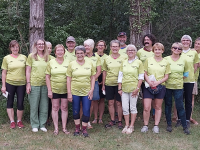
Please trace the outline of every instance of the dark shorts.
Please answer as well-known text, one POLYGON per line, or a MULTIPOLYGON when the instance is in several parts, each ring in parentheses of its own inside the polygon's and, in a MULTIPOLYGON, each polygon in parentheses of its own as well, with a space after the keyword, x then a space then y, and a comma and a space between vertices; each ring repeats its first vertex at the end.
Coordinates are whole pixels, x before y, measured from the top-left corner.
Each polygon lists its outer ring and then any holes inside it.
POLYGON ((118 92, 118 86, 105 86, 106 98, 108 100, 114 100, 114 99, 120 102, 121 102, 121 97, 118 92))
POLYGON ((166 88, 164 85, 161 91, 157 94, 154 94, 150 93, 148 89, 143 85, 142 88, 143 95, 143 99, 147 98, 156 99, 164 99, 165 94, 166 90, 166 88))
POLYGON ((53 98, 51 99, 53 99, 66 98, 67 100, 67 93, 65 94, 61 94, 53 93, 53 98))
MULTIPOLYGON (((102 92, 102 85, 103 84, 99 85, 99 94, 100 98, 105 98, 105 96, 102 92)), ((102 72, 98 78, 98 82, 101 83, 102 81, 102 72)))

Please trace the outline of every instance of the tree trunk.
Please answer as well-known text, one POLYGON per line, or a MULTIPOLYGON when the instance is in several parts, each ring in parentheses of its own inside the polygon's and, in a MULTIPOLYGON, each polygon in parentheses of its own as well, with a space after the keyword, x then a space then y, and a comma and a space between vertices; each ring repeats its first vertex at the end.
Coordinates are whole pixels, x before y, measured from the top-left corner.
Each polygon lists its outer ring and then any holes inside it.
POLYGON ((29 38, 30 48, 30 53, 32 50, 31 48, 34 43, 34 41, 41 38, 42 39, 44 39, 44 0, 29 0, 30 4, 30 11, 29 28, 29 38))
POLYGON ((150 0, 130 0, 130 14, 129 18, 130 28, 130 43, 135 45, 137 48, 141 48, 143 46, 142 41, 144 35, 150 33, 150 0))

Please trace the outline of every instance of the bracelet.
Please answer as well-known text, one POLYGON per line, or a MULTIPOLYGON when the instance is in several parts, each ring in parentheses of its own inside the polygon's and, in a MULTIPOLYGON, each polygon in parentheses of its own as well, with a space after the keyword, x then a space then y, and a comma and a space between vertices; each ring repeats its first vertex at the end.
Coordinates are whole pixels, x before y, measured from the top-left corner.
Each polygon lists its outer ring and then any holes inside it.
POLYGON ((137 87, 138 90, 141 88, 137 87))
POLYGON ((123 89, 118 89, 118 91, 121 91, 123 89))

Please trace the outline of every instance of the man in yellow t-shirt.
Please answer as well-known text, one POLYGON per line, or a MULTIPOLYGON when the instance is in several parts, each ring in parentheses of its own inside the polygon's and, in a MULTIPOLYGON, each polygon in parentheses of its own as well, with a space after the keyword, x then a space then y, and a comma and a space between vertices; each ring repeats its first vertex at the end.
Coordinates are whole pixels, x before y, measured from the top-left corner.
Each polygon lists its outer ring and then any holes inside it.
POLYGON ((66 43, 67 49, 65 49, 65 53, 64 57, 69 60, 71 61, 76 60, 75 50, 74 49, 76 45, 76 42, 74 37, 73 36, 69 36, 66 40, 66 43))

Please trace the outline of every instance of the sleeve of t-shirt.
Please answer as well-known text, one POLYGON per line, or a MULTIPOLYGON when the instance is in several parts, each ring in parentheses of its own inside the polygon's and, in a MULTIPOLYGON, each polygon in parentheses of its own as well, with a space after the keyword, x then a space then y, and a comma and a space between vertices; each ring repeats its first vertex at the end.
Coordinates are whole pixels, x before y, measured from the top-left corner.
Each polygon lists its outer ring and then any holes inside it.
POLYGON ((48 62, 47 65, 46 69, 45 74, 51 75, 51 71, 50 62, 48 62))
POLYGON ((144 67, 142 62, 140 60, 139 65, 139 74, 144 74, 144 67))
POLYGON ((6 57, 4 57, 2 64, 1 69, 8 70, 8 66, 6 57))
POLYGON ((195 53, 194 64, 199 63, 198 53, 195 51, 195 53))
POLYGON ((169 62, 167 62, 166 71, 165 69, 165 74, 170 74, 171 72, 170 66, 169 62))
POLYGON ((148 59, 146 59, 144 65, 144 71, 146 71, 147 73, 148 69, 148 59))
POLYGON ((139 60, 140 58, 140 53, 139 50, 136 54, 136 55, 138 58, 139 60))
POLYGON ((26 62, 26 65, 31 67, 32 65, 32 59, 33 59, 30 53, 26 62))
POLYGON ((100 57, 97 57, 97 65, 95 66, 101 66, 101 61, 100 57))
POLYGON ((104 62, 102 68, 103 71, 107 71, 106 59, 104 59, 104 62))
POLYGON ((66 74, 66 76, 72 77, 72 70, 71 66, 72 68, 72 64, 71 62, 68 66, 66 74))
POLYGON ((92 63, 91 62, 92 69, 91 70, 91 74, 92 76, 96 74, 96 69, 92 63))

